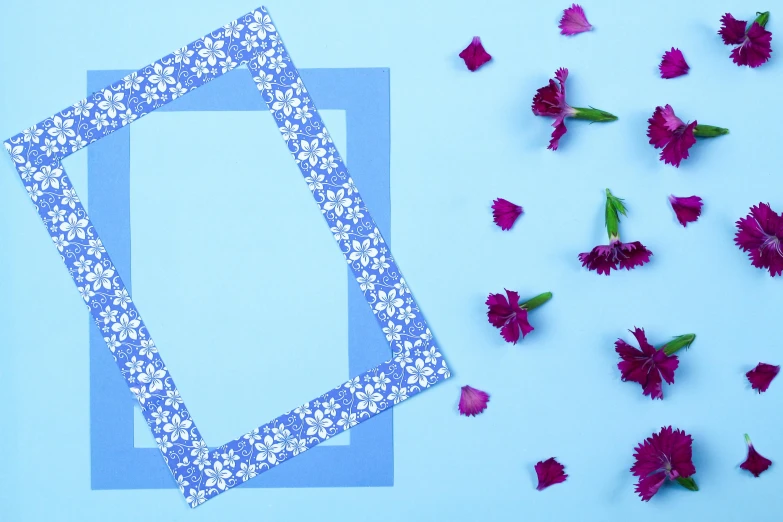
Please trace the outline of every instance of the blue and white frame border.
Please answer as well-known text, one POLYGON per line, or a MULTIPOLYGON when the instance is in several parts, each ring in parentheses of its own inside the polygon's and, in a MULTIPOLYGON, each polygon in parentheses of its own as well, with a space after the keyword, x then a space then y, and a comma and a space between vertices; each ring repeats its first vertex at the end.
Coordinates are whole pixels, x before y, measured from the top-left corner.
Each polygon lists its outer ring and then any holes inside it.
MULTIPOLYGON (((193 507, 238 485, 450 377, 450 372, 421 312, 324 125, 265 8, 261 7, 148 65, 3 142, 26 189, 115 360, 152 431, 162 455, 187 502, 193 507), (216 78, 242 64, 246 64, 310 190, 392 349, 392 358, 300 406, 215 449, 210 449, 200 434, 154 342, 60 161, 65 157, 216 78)), ((208 328, 209 317, 197 319, 208 328)))

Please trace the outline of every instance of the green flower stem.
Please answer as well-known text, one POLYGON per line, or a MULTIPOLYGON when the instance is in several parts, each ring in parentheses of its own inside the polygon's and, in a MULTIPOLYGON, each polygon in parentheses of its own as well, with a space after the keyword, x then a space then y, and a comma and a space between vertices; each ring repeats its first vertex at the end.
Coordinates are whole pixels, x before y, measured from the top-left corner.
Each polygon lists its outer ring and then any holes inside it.
POLYGON ((689 348, 693 341, 695 340, 696 336, 695 334, 687 334, 676 337, 666 344, 661 348, 667 356, 675 353, 683 348, 689 348))
POLYGON ((534 309, 542 305, 548 301, 552 298, 552 292, 546 292, 536 296, 529 300, 522 303, 520 303, 520 307, 529 311, 534 309))
POLYGON ((584 108, 574 107, 575 113, 571 118, 587 120, 594 122, 603 122, 616 121, 618 117, 608 112, 590 107, 591 108, 584 108))
POLYGON ((694 132, 694 136, 702 138, 710 138, 728 134, 730 129, 715 126, 707 125, 696 125, 694 132))
POLYGON ((766 27, 764 26, 768 23, 770 16, 770 12, 768 11, 766 12, 757 12, 757 17, 754 21, 758 23, 761 27, 766 27))
POLYGON ((622 199, 615 197, 607 187, 606 192, 606 199, 605 220, 607 231, 610 241, 617 240, 619 239, 619 214, 628 215, 622 199))
POLYGON ((700 491, 694 479, 690 477, 678 477, 675 481, 682 486, 691 491, 700 491))

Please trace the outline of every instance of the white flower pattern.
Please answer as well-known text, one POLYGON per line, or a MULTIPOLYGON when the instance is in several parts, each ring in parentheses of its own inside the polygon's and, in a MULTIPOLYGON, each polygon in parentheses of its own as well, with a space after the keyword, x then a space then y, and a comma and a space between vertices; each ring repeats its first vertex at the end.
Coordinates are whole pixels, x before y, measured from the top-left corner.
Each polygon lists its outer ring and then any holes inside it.
POLYGON ((451 375, 382 235, 371 216, 283 44, 268 13, 262 8, 247 14, 85 98, 3 142, 26 189, 92 315, 103 329, 107 346, 149 425, 159 429, 154 438, 185 499, 193 508, 237 485, 382 412, 451 375), (207 448, 149 333, 61 163, 62 159, 243 64, 248 68, 310 190, 394 353, 393 358, 344 382, 309 403, 213 450, 207 448))

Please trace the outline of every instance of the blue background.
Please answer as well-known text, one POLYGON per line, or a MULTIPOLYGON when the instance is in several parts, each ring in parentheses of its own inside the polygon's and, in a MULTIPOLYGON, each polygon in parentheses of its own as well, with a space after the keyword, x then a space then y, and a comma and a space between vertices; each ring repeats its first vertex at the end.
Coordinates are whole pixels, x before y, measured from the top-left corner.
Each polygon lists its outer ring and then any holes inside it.
MULTIPOLYGON (((10 161, 0 161, 0 331, 4 344, 0 380, 4 473, 0 474, 0 509, 11 520, 135 520, 142 514, 168 520, 221 520, 244 517, 333 520, 363 516, 378 520, 434 520, 649 521, 670 517, 733 521, 774 516, 783 506, 778 465, 757 480, 736 467, 746 457, 742 434, 748 432, 761 452, 777 463, 783 456, 783 433, 778 417, 783 389, 777 382, 761 397, 750 391, 742 374, 760 361, 779 364, 780 282, 753 268, 732 242, 734 221, 760 200, 782 210, 777 127, 783 108, 769 99, 782 82, 779 54, 757 71, 735 67, 716 33, 723 12, 747 19, 762 5, 741 9, 742 2, 659 2, 643 5, 594 0, 584 5, 595 31, 570 38, 559 36, 556 24, 564 4, 519 2, 371 5, 364 2, 269 2, 267 6, 299 68, 389 67, 391 75, 391 196, 394 251, 454 370, 455 378, 395 410, 393 488, 244 489, 225 495, 192 512, 172 490, 93 491, 90 487, 89 329, 84 308, 22 189, 10 161), (667 487, 648 504, 635 497, 630 468, 634 444, 668 423, 693 433, 698 493, 667 487), (635 384, 620 382, 612 342, 634 325, 645 327, 654 344, 680 333, 695 332, 699 339, 682 357, 675 386, 664 389, 665 400, 652 403, 635 384), (605 278, 581 270, 575 255, 605 240, 601 205, 605 186, 627 200, 629 216, 620 227, 625 239, 642 241, 656 254, 649 267, 605 278), (731 128, 731 135, 696 145, 680 170, 661 164, 645 138, 646 120, 657 104, 671 103, 682 118, 731 128), (608 124, 571 123, 558 152, 546 151, 551 122, 529 113, 531 95, 561 66, 570 67, 569 100, 574 105, 592 105, 618 114, 620 121, 608 124), (507 286, 528 295, 551 289, 555 299, 530 317, 537 330, 517 346, 506 345, 483 317, 485 294, 507 286), (665 199, 668 194, 703 196, 706 203, 702 220, 684 230, 677 224, 665 199), (488 412, 475 419, 460 418, 454 409, 462 383, 485 389, 493 395, 488 412), (503 233, 491 223, 490 201, 501 195, 524 206, 526 213, 511 232, 503 233), (565 484, 536 492, 533 463, 557 455, 571 476, 565 484), (656 76, 660 55, 672 46, 681 48, 692 69, 687 77, 665 81, 656 76), (468 73, 456 55, 477 34, 495 59, 477 73, 468 73)), ((5 5, 0 22, 2 82, 0 86, 0 135, 9 136, 85 95, 87 70, 136 68, 255 7, 238 1, 68 5, 12 1, 5 5)), ((66 166, 85 197, 87 154, 74 155, 66 166)), ((776 34, 775 10, 768 28, 776 34)))

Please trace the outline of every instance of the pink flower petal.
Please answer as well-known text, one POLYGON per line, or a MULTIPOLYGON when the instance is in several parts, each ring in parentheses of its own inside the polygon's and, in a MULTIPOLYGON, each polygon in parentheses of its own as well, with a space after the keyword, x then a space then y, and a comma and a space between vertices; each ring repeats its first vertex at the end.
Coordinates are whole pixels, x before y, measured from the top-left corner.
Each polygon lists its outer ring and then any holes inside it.
POLYGON ((665 79, 669 79, 681 76, 687 74, 689 67, 685 60, 682 52, 678 49, 672 47, 672 49, 664 54, 661 62, 659 66, 661 77, 665 79))
POLYGON ((722 27, 718 33, 722 38, 725 45, 734 45, 742 43, 745 37, 747 22, 742 20, 737 20, 729 13, 725 13, 721 19, 722 27))
POLYGON ((544 461, 540 461, 535 465, 535 469, 538 480, 538 484, 536 489, 540 491, 552 485, 564 482, 567 479, 568 475, 564 473, 564 466, 553 457, 544 461))
POLYGON ((757 478, 772 465, 772 461, 764 457, 760 454, 755 449, 747 434, 745 438, 748 445, 748 454, 746 459, 740 466, 740 468, 748 471, 753 474, 757 478))
POLYGON ((468 416, 475 416, 483 412, 487 407, 490 397, 486 392, 473 388, 467 385, 461 388, 461 395, 459 403, 459 411, 461 415, 468 416))
POLYGON ((588 21, 582 7, 577 4, 572 4, 572 6, 563 11, 563 15, 559 23, 559 27, 562 35, 574 35, 583 32, 590 31, 593 27, 588 21))
POLYGON ((493 211, 493 221, 503 230, 509 230, 514 224, 517 219, 523 212, 523 208, 502 198, 498 198, 494 200, 492 207, 493 211))
POLYGON ((477 35, 472 41, 459 55, 464 61, 467 67, 471 71, 475 71, 487 62, 491 60, 491 54, 487 53, 482 44, 480 39, 477 35))
POLYGON ((760 362, 755 368, 746 373, 746 376, 752 387, 752 389, 757 390, 759 393, 766 392, 772 381, 778 374, 780 370, 780 366, 776 366, 760 362))
POLYGON ((696 222, 700 216, 703 203, 701 198, 697 196, 683 197, 677 197, 673 195, 669 195, 669 200, 678 220, 683 227, 686 227, 688 223, 696 222))

